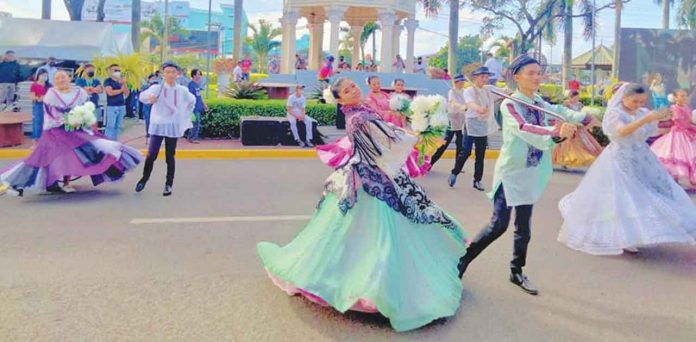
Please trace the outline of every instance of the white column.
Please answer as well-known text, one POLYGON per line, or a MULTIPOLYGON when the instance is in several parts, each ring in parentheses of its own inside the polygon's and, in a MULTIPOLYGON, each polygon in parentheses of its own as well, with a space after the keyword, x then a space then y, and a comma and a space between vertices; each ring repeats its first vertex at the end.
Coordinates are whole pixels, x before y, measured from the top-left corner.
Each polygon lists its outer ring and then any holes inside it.
MULTIPOLYGON (((393 41, 393 47, 394 61, 396 57, 396 55, 400 53, 400 38, 402 30, 404 26, 398 24, 394 26, 393 41)), ((404 58, 403 54, 401 57, 404 58)))
POLYGON ((340 23, 346 10, 346 7, 336 6, 330 6, 326 8, 327 17, 330 23, 330 54, 337 59, 339 48, 339 33, 340 23))
POLYGON ((353 23, 350 28, 350 33, 354 39, 351 60, 352 58, 352 69, 355 70, 357 66, 360 61, 360 57, 361 45, 360 38, 364 29, 364 23, 357 24, 359 23, 353 23))
POLYGON ((380 72, 391 72, 394 61, 394 57, 393 50, 395 45, 391 42, 394 38, 394 22, 396 19, 396 15, 393 10, 381 10, 378 12, 380 25, 382 26, 382 44, 380 60, 380 72))
POLYGON ((308 19, 308 26, 310 33, 310 43, 308 61, 308 69, 313 70, 317 70, 321 62, 321 53, 323 49, 323 41, 324 17, 314 16, 308 19))
POLYGON ((418 21, 413 18, 408 18, 404 23, 407 30, 407 37, 406 60, 406 72, 412 73, 415 61, 414 60, 414 55, 415 33, 416 29, 418 26, 418 21))
POLYGON ((299 16, 299 12, 295 9, 288 9, 280 20, 282 28, 281 63, 281 73, 286 74, 291 74, 295 73, 294 62, 295 64, 296 27, 299 16))

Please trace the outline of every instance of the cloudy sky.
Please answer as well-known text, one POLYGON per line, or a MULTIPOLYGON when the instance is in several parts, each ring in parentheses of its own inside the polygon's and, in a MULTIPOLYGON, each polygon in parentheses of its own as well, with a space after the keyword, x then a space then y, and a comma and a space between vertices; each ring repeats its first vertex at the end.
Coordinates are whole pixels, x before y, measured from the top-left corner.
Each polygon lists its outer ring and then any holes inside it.
MULTIPOLYGON (((419 6, 417 10, 420 29, 416 33, 416 55, 433 53, 446 43, 447 37, 448 16, 446 10, 436 17, 426 17, 421 14, 423 9, 419 6)), ((632 0, 625 8, 622 19, 624 27, 660 28, 661 24, 661 11, 655 0, 632 0)), ((245 10, 252 23, 262 19, 266 19, 279 25, 278 20, 282 13, 283 0, 255 0, 245 2, 245 10)), ((10 12, 16 17, 40 18, 40 0, 0 0, 0 11, 10 12)), ((607 45, 613 44, 613 35, 614 15, 612 10, 605 10, 599 14, 598 22, 600 27, 597 37, 597 44, 603 43, 607 45)), ((481 13, 472 13, 470 9, 464 8, 460 13, 460 35, 479 33, 480 24, 481 13)), ((592 42, 583 40, 579 22, 575 26, 575 33, 574 54, 577 55, 590 49, 592 42)), ((68 20, 68 15, 62 0, 53 0, 53 19, 68 20)), ((562 48, 560 40, 557 45, 552 47, 544 43, 544 53, 552 58, 555 63, 560 63, 562 48)), ((192 7, 201 8, 207 8, 209 0, 189 0, 192 7)), ((233 3, 233 0, 212 0, 213 8, 219 9, 219 3, 233 3)), ((303 19, 298 24, 298 36, 308 32, 302 28, 306 23, 303 19)), ((405 53, 406 38, 404 33, 401 38, 401 52, 405 53)), ((500 30, 499 34, 513 35, 515 30, 500 30)), ((598 6, 605 4, 610 0, 596 0, 598 6)), ((325 47, 328 47, 328 34, 325 34, 325 47)), ((671 20, 674 29, 676 20, 671 20)), ((326 25, 325 32, 330 28, 326 25)), ((379 44, 379 34, 376 42, 379 44)))

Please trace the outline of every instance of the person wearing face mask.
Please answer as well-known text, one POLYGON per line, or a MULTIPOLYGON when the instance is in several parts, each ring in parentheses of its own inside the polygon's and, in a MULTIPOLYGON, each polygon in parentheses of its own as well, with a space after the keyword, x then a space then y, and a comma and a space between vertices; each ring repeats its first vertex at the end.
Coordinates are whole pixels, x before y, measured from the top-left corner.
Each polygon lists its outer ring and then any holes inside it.
POLYGON ((120 66, 116 64, 109 65, 110 77, 104 81, 104 88, 107 95, 106 122, 106 128, 105 135, 109 138, 116 141, 120 132, 122 122, 126 112, 126 99, 130 93, 130 91, 125 80, 123 79, 120 66))
POLYGON ((51 86, 53 84, 55 73, 59 70, 56 66, 56 59, 53 57, 49 57, 47 60, 46 64, 38 68, 36 72, 35 77, 37 77, 40 70, 44 70, 47 72, 48 76, 48 81, 51 86))
POLYGON ((99 107, 99 96, 104 90, 102 85, 100 81, 96 78, 96 74, 94 65, 90 64, 86 64, 82 72, 82 77, 78 78, 75 82, 76 86, 81 87, 89 96, 90 101, 94 104, 96 108, 95 113, 97 117, 99 127, 102 127, 103 123, 102 113, 99 107))
MULTIPOLYGON (((624 252, 637 253, 639 247, 661 244, 696 244, 696 205, 660 162, 645 140, 658 130, 658 122, 672 117, 667 107, 651 111, 644 107, 648 97, 648 89, 640 84, 625 83, 620 85, 609 102, 601 127, 611 141, 589 169, 576 189, 560 201, 559 208, 564 220, 558 240, 572 249, 595 255, 618 255, 624 252)), ((681 95, 680 102, 685 103, 687 98, 681 95)), ((680 116, 689 114, 679 112, 680 116)))
POLYGON ((0 63, 0 105, 6 103, 9 107, 14 101, 18 82, 21 80, 19 64, 17 62, 13 51, 9 50, 4 55, 2 63, 0 63))
POLYGON ((509 280, 529 294, 537 296, 538 290, 533 287, 522 272, 522 268, 526 265, 527 248, 530 240, 532 208, 541 196, 552 174, 551 152, 559 138, 571 138, 575 133, 577 123, 590 124, 592 117, 583 113, 573 111, 561 105, 550 105, 537 94, 543 78, 542 68, 537 60, 526 55, 521 55, 512 62, 509 69, 518 89, 510 96, 518 101, 507 99, 502 102, 501 107, 503 119, 503 143, 495 167, 492 191, 488 194, 493 203, 493 212, 491 220, 479 233, 468 247, 466 255, 461 258, 459 265, 460 277, 464 274, 471 261, 506 231, 509 225, 513 207, 515 211, 514 253, 510 265, 511 274, 509 280), (544 113, 523 104, 534 104, 556 113, 567 121, 555 126, 550 126, 544 113))

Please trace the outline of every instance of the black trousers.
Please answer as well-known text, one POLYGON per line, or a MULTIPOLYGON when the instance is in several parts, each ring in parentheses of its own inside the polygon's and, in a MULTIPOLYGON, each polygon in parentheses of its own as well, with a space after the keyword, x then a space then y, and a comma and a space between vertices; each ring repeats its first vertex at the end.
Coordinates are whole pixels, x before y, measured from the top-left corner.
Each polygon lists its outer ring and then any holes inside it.
POLYGON ((483 176, 485 155, 487 144, 487 136, 479 137, 472 137, 467 134, 464 138, 462 153, 457 155, 457 161, 455 164, 455 170, 451 173, 458 174, 471 154, 472 148, 475 145, 475 164, 474 181, 481 181, 483 176), (457 166, 459 166, 458 171, 455 173, 457 166))
MULTIPOLYGON (((435 152, 431 158, 430 163, 433 166, 440 159, 443 154, 447 149, 452 140, 456 137, 455 143, 456 149, 456 155, 459 156, 462 151, 463 143, 463 135, 462 130, 458 130, 454 131, 448 129, 446 132, 445 143, 435 152)), ((458 174, 461 170, 463 166, 459 168, 459 172, 453 172, 457 169, 456 160, 455 162, 455 169, 453 169, 452 173, 458 174)))
POLYGON ((163 141, 165 142, 165 151, 167 168, 166 179, 166 185, 173 185, 175 170, 175 155, 178 138, 165 137, 151 134, 148 149, 148 154, 145 162, 142 181, 147 182, 149 179, 156 159, 157 159, 160 148, 163 141))
MULTIPOLYGON (((496 192, 494 198, 494 211, 490 223, 483 228, 477 235, 467 249, 464 261, 469 262, 476 258, 483 250, 504 233, 508 228, 511 216, 512 208, 507 205, 503 186, 501 185, 496 192)), ((530 224, 533 205, 522 205, 514 207, 515 211, 515 219, 514 246, 513 257, 510 264, 511 270, 516 273, 521 272, 526 263, 527 249, 530 239, 530 224)))

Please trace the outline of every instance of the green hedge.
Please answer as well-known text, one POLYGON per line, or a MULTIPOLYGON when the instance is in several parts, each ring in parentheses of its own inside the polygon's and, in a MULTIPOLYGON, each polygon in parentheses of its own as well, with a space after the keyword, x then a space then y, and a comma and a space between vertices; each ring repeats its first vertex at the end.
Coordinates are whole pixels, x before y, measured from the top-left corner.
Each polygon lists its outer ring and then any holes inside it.
MULTIPOLYGON (((286 100, 241 100, 226 98, 208 99, 209 112, 202 117, 202 135, 206 137, 221 138, 226 138, 239 137, 240 116, 249 116, 286 117, 286 100)), ((332 125, 335 123, 336 105, 326 104, 321 104, 314 101, 308 101, 307 108, 307 114, 319 122, 319 125, 332 125)))

